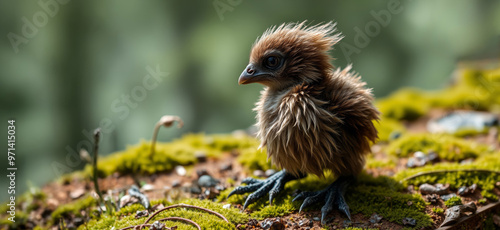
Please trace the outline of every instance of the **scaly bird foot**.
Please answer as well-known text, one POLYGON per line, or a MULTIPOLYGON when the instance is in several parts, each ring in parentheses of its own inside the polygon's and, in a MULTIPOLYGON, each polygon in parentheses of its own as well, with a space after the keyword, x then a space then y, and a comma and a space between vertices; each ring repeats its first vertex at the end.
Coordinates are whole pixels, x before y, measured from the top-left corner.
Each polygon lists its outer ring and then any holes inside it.
POLYGON ((294 201, 301 199, 305 199, 304 200, 298 212, 301 212, 305 208, 316 203, 321 202, 325 202, 324 206, 321 209, 322 214, 321 219, 321 224, 326 224, 326 217, 333 209, 334 205, 336 205, 336 208, 347 216, 351 220, 349 208, 344 198, 345 191, 353 177, 339 177, 336 181, 323 190, 314 192, 303 192, 297 195, 293 200, 294 201))
POLYGON ((272 206, 272 201, 275 196, 283 190, 286 183, 291 180, 297 179, 294 175, 288 174, 285 170, 281 170, 273 175, 266 179, 245 178, 242 182, 248 185, 236 187, 233 191, 229 193, 228 198, 235 194, 241 194, 249 192, 254 192, 248 196, 245 202, 243 209, 246 209, 248 206, 267 194, 269 194, 269 202, 272 206))

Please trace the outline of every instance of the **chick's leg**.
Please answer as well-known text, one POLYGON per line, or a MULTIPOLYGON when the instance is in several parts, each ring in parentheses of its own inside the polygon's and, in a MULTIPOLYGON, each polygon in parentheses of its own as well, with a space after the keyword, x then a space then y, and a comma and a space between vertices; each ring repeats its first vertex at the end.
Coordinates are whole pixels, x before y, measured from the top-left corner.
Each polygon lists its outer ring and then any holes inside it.
POLYGON ((272 201, 275 196, 284 189, 285 184, 291 180, 300 179, 288 173, 284 170, 281 170, 273 175, 266 179, 260 180, 262 179, 246 178, 241 182, 247 184, 246 186, 240 186, 234 189, 228 196, 229 197, 235 194, 241 194, 249 192, 254 192, 247 197, 244 206, 245 210, 248 206, 267 194, 269 194, 269 202, 272 206, 272 201))
POLYGON ((326 188, 322 190, 313 192, 303 192, 297 195, 293 200, 294 201, 301 199, 304 199, 299 211, 311 205, 321 202, 325 202, 321 210, 322 214, 321 219, 322 224, 326 224, 326 217, 333 209, 335 207, 344 214, 351 220, 349 208, 344 198, 345 192, 348 186, 354 178, 350 177, 341 176, 334 182, 326 188))

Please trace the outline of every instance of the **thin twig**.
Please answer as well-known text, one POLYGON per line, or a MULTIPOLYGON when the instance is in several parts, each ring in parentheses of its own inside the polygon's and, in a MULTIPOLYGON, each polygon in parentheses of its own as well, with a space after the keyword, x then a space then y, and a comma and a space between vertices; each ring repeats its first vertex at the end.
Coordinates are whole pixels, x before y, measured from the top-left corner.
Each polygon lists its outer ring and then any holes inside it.
POLYGON ((159 220, 160 221, 167 221, 172 220, 183 221, 188 222, 192 224, 200 230, 201 230, 201 226, 195 222, 189 219, 184 218, 180 217, 167 217, 159 220))
POLYGON ((98 145, 100 138, 100 132, 101 134, 100 128, 98 128, 94 130, 94 148, 93 167, 93 178, 95 190, 99 197, 100 205, 105 205, 104 201, 103 196, 99 188, 98 179, 98 174, 97 176, 98 170, 97 165, 98 151, 99 145, 98 145))
POLYGON ((470 172, 489 173, 495 173, 500 175, 500 171, 484 169, 453 169, 449 170, 436 170, 424 172, 421 172, 405 178, 399 181, 401 183, 405 181, 413 179, 421 176, 434 174, 441 173, 461 172, 470 172))
MULTIPOLYGON (((215 215, 219 217, 228 223, 230 222, 221 214, 212 210, 196 206, 192 205, 182 204, 178 204, 176 205, 172 205, 161 209, 152 214, 143 224, 143 225, 148 223, 152 218, 161 212, 169 209, 181 207, 188 208, 192 208, 202 210, 210 213, 215 215)), ((141 225, 142 226, 138 229, 142 229, 143 226, 141 225)))
MULTIPOLYGON (((195 222, 191 220, 185 218, 177 217, 168 217, 158 220, 159 221, 172 221, 170 220, 177 221, 182 221, 187 222, 193 225, 199 230, 201 230, 201 226, 195 222)), ((145 227, 150 227, 153 225, 151 224, 140 224, 142 225, 137 225, 131 226, 124 228, 118 230, 124 230, 131 229, 142 226, 145 227)))

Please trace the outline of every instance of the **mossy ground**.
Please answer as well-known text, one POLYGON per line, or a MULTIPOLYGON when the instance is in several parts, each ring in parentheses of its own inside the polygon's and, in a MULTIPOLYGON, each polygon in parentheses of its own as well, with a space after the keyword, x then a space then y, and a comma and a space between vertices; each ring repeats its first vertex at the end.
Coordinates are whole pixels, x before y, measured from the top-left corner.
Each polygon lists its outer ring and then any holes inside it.
MULTIPOLYGON (((151 220, 150 223, 166 217, 182 217, 192 220, 197 223, 205 229, 233 229, 236 224, 246 223, 249 217, 235 208, 224 209, 222 204, 211 202, 207 200, 187 199, 173 203, 162 200, 157 200, 150 202, 153 205, 162 203, 165 207, 167 206, 181 203, 190 205, 194 205, 215 211, 226 217, 230 223, 226 222, 219 217, 209 213, 200 210, 187 208, 180 208, 170 209, 160 213, 151 220)), ((134 204, 123 208, 112 215, 104 215, 99 218, 95 218, 86 224, 80 226, 79 229, 109 229, 113 227, 117 229, 123 228, 144 223, 147 217, 144 217, 136 219, 134 214, 138 211, 144 210, 144 207, 139 204, 134 204)), ((192 225, 188 223, 175 221, 167 221, 165 223, 167 227, 176 226, 181 230, 195 230, 196 228, 192 225)))
MULTIPOLYGON (((260 143, 257 140, 246 135, 214 135, 190 134, 169 143, 156 143, 155 153, 150 158, 151 149, 151 145, 150 141, 141 141, 138 145, 129 146, 123 151, 117 152, 102 158, 98 160, 98 169, 101 177, 105 177, 117 172, 123 174, 130 174, 134 173, 145 174, 150 174, 169 171, 178 165, 191 165, 197 162, 196 154, 203 154, 209 157, 218 157, 223 153, 235 149, 256 149, 260 143)), ((84 176, 90 177, 92 170, 89 164, 84 171, 84 176)))
POLYGON ((463 139, 454 137, 446 134, 433 134, 424 133, 420 134, 410 134, 404 135, 400 138, 390 143, 386 150, 388 154, 394 155, 400 157, 408 157, 417 151, 423 151, 424 153, 435 152, 440 159, 451 161, 458 161, 470 158, 475 158, 483 153, 488 152, 488 147, 472 141, 468 141, 463 139))
MULTIPOLYGON (((376 103, 382 114, 382 119, 376 123, 380 138, 377 144, 380 150, 377 157, 369 154, 366 166, 368 170, 390 169, 395 173, 390 176, 373 176, 363 172, 348 190, 346 198, 353 215, 362 216, 365 222, 375 212, 385 220, 397 224, 402 228, 402 218, 409 217, 417 221, 416 229, 438 226, 430 215, 442 215, 447 206, 434 206, 430 208, 419 193, 410 192, 406 189, 408 185, 418 186, 424 183, 436 183, 449 184, 451 189, 477 184, 481 192, 481 196, 477 203, 481 205, 498 200, 494 184, 500 180, 500 151, 487 145, 478 143, 473 139, 467 140, 461 137, 488 133, 486 129, 480 132, 464 130, 454 134, 413 133, 405 124, 428 115, 432 109, 438 108, 450 110, 461 109, 485 110, 493 112, 500 111, 500 70, 463 70, 461 76, 453 86, 439 91, 427 92, 415 89, 402 89, 385 99, 380 100, 376 103), (439 156, 439 162, 413 169, 402 168, 404 160, 412 155, 415 151, 434 152, 439 156), (472 159, 472 163, 464 164, 459 162, 465 159, 472 159), (409 178, 418 174, 431 172, 425 175, 409 178)), ((196 154, 203 153, 208 157, 217 159, 225 153, 233 151, 239 155, 237 161, 248 174, 257 169, 266 170, 273 167, 264 150, 258 150, 259 143, 257 139, 244 135, 213 135, 191 134, 168 143, 157 143, 155 155, 150 156, 150 143, 145 141, 99 159, 98 168, 100 177, 107 178, 118 171, 121 175, 138 174, 147 175, 170 172, 176 165, 195 165, 197 160, 196 154)), ((231 223, 226 223, 216 216, 197 210, 183 208, 166 211, 158 215, 155 219, 173 216, 188 218, 198 223, 205 229, 234 229, 237 224, 245 224, 251 219, 261 220, 269 217, 284 216, 298 212, 301 202, 292 202, 292 195, 295 190, 309 191, 322 189, 336 179, 327 171, 324 178, 309 176, 303 179, 287 183, 284 192, 275 199, 271 207, 266 196, 249 206, 247 212, 242 212, 234 206, 228 209, 222 208, 224 203, 243 204, 248 194, 233 196, 227 199, 230 188, 222 192, 215 201, 192 199, 175 200, 170 202, 164 199, 150 201, 152 205, 161 203, 165 206, 178 203, 182 203, 201 206, 221 213, 228 218, 231 223)), ((117 229, 143 223, 145 218, 135 219, 135 212, 144 208, 136 203, 109 214, 105 213, 101 214, 96 210, 97 202, 92 196, 86 196, 70 203, 61 205, 51 212, 45 225, 38 228, 57 225, 60 219, 82 215, 82 209, 92 218, 78 229, 117 229)), ((15 230, 28 220, 30 212, 46 205, 46 196, 42 193, 31 192, 19 200, 26 207, 18 207, 15 225, 2 218, 1 223, 15 230)), ((84 170, 62 177, 62 182, 71 183, 74 176, 88 180, 92 172, 89 165, 84 170)), ((192 225, 180 222, 166 222, 167 227, 177 225, 179 229, 195 229, 192 225)), ((237 185, 232 178, 225 178, 228 184, 237 185)), ((304 211, 318 210, 322 207, 316 205, 304 211)), ((6 204, 0 210, 4 214, 6 204)), ((355 226, 345 229, 360 229, 355 226)), ((323 226, 327 229, 332 226, 323 226)))

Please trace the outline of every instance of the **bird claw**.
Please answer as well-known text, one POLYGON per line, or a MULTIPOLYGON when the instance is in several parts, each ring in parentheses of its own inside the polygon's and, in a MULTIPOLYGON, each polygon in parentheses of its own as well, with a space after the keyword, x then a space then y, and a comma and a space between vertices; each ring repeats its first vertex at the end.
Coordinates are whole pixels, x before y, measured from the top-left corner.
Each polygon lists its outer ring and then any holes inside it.
POLYGON ((349 183, 348 177, 339 177, 336 181, 323 190, 318 191, 314 192, 302 192, 297 195, 293 200, 294 201, 301 199, 305 199, 304 200, 299 210, 299 213, 305 208, 309 207, 313 204, 317 203, 326 199, 324 206, 321 209, 321 223, 326 225, 326 217, 333 209, 334 205, 336 205, 336 208, 347 216, 350 221, 351 219, 349 208, 344 198, 345 192, 349 183))
POLYGON ((285 172, 285 170, 276 173, 270 177, 264 180, 249 178, 243 179, 242 183, 248 184, 245 186, 239 186, 229 193, 228 198, 235 194, 241 194, 249 192, 254 192, 248 196, 243 207, 244 210, 251 204, 267 194, 269 194, 269 201, 272 205, 272 201, 278 193, 280 193, 284 188, 285 183, 291 180, 296 178, 285 172))

